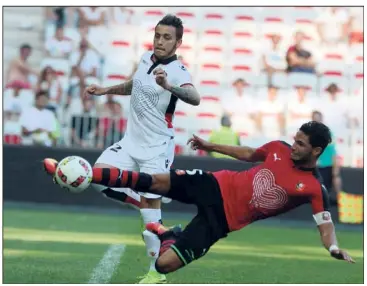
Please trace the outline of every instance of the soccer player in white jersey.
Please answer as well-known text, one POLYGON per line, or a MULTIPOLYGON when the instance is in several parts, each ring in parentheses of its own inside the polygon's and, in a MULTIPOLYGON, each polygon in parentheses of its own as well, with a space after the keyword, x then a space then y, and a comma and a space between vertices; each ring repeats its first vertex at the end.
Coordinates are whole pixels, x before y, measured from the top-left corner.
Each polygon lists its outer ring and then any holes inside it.
MULTIPOLYGON (((174 158, 174 132, 172 121, 177 100, 179 99, 191 105, 199 105, 200 97, 192 83, 190 74, 177 58, 176 51, 182 43, 183 29, 182 21, 178 17, 171 15, 167 15, 155 26, 154 43, 154 51, 146 52, 142 57, 139 63, 138 68, 131 80, 119 85, 105 88, 94 85, 87 87, 85 91, 85 96, 93 95, 98 96, 107 94, 124 95, 131 95, 130 108, 126 132, 124 138, 104 151, 96 161, 95 167, 106 168, 117 168, 127 170, 144 172, 150 174, 166 172, 168 173, 174 158)), ((161 218, 161 196, 148 193, 139 193, 140 197, 130 189, 113 189, 98 185, 93 186, 109 198, 123 202, 127 202, 140 207, 141 215, 145 225, 152 222, 159 222, 161 218)), ((149 284, 166 283, 166 277, 155 270, 155 262, 159 255, 160 241, 157 236, 144 229, 143 234, 148 256, 152 259, 149 271, 139 283, 149 284)))

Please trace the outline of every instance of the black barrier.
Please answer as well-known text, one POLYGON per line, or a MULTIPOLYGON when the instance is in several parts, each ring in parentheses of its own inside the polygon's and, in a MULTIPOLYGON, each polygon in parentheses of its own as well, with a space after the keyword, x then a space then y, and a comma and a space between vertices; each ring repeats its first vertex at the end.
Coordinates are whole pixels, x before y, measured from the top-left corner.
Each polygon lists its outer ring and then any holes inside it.
MULTIPOLYGON (((59 160, 67 156, 76 155, 83 157, 93 164, 98 157, 101 151, 93 150, 50 148, 38 147, 34 146, 30 147, 11 145, 4 145, 3 152, 3 200, 8 201, 30 202, 45 203, 54 203, 64 205, 84 205, 111 208, 119 208, 122 206, 105 198, 91 188, 80 194, 70 194, 53 184, 51 179, 43 172, 41 163, 44 158, 49 157, 59 160)), ((225 169, 238 171, 247 169, 254 165, 254 164, 234 160, 224 159, 215 159, 204 157, 199 157, 177 156, 174 162, 174 168, 181 169, 200 169, 210 171, 216 171, 225 169)), ((356 194, 363 194, 363 169, 341 168, 341 174, 345 192, 356 194)), ((278 217, 280 218, 298 220, 312 220, 311 205, 305 205, 278 217)), ((163 205, 163 210, 186 212, 193 212, 197 209, 193 206, 186 205, 176 202, 163 205)), ((333 206, 331 211, 334 218, 338 217, 336 206, 333 206)))

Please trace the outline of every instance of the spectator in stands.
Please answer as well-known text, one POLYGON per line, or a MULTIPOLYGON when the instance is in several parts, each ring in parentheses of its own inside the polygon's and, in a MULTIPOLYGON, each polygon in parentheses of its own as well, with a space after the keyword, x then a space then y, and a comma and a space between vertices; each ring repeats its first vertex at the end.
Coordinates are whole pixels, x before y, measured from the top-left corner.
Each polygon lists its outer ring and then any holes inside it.
POLYGON ((32 75, 38 76, 38 72, 31 67, 27 61, 32 51, 32 47, 27 44, 23 44, 20 48, 20 57, 12 60, 9 65, 6 77, 6 88, 12 88, 18 91, 21 89, 30 89, 31 85, 29 77, 32 75))
POLYGON ((124 135, 125 126, 126 122, 123 118, 123 113, 121 104, 113 100, 108 106, 110 113, 105 115, 101 118, 100 118, 98 130, 99 134, 99 141, 97 147, 100 148, 106 148, 121 139, 124 135))
POLYGON ((106 12, 105 8, 101 7, 89 6, 91 7, 80 7, 78 10, 79 16, 79 20, 81 24, 85 24, 89 26, 101 26, 105 25, 106 21, 106 12))
POLYGON ((339 89, 336 83, 331 83, 328 87, 325 94, 322 95, 321 99, 317 100, 323 115, 323 121, 332 129, 340 131, 348 128, 348 107, 349 103, 346 102, 347 98, 340 98, 339 89))
POLYGON ((36 88, 36 92, 39 92, 43 90, 48 92, 50 96, 49 101, 47 108, 51 110, 55 111, 60 107, 62 96, 62 87, 61 83, 57 78, 56 72, 50 66, 46 66, 42 71, 37 84, 36 88))
POLYGON ((67 37, 65 37, 63 27, 57 27, 54 37, 48 39, 45 44, 46 54, 47 56, 52 57, 59 58, 63 58, 67 59, 72 51, 73 47, 73 45, 72 40, 67 37))
POLYGON ((299 86, 295 89, 296 91, 296 95, 292 94, 288 97, 287 104, 287 118, 286 122, 287 128, 287 135, 294 135, 302 124, 311 120, 311 113, 313 109, 314 102, 307 97, 307 91, 306 87, 299 86))
POLYGON ((268 88, 268 98, 258 104, 259 106, 259 128, 263 135, 268 138, 278 138, 281 136, 285 135, 285 115, 284 117, 285 109, 284 103, 278 97, 278 88, 271 84, 268 88))
POLYGON ((265 71, 270 75, 275 72, 282 72, 286 71, 287 67, 287 62, 285 61, 286 53, 280 46, 280 43, 281 39, 280 35, 274 34, 271 38, 272 44, 270 49, 266 49, 263 53, 262 59, 265 71))
POLYGON ((348 15, 346 9, 342 7, 327 7, 319 16, 316 20, 317 28, 318 33, 320 37, 321 43, 328 44, 336 44, 342 42, 346 42, 347 38, 348 30, 348 15))
POLYGON ((222 103, 223 109, 225 114, 231 117, 236 115, 247 116, 255 124, 257 119, 256 114, 256 110, 254 100, 251 94, 248 94, 248 90, 246 93, 246 87, 248 84, 244 79, 238 78, 233 82, 233 86, 222 98, 222 103))
POLYGON ((97 70, 99 67, 99 59, 95 52, 89 48, 88 40, 82 39, 79 47, 79 51, 73 52, 70 57, 71 64, 72 68, 72 75, 76 75, 82 80, 89 76, 97 77, 97 70))
MULTIPOLYGON (((334 141, 328 145, 322 154, 319 158, 318 163, 317 161, 318 168, 323 179, 323 182, 329 193, 332 189, 336 193, 340 192, 342 187, 342 181, 340 175, 340 169, 337 160, 337 155, 335 143, 334 141)), ((323 122, 323 116, 321 112, 317 111, 312 111, 312 121, 323 122)), ((336 198, 333 195, 332 198, 336 198)))
POLYGON ((315 63, 311 53, 303 48, 302 44, 303 42, 304 36, 303 32, 299 31, 295 33, 295 44, 290 47, 287 52, 286 58, 288 65, 287 72, 296 72, 315 73, 315 63))
POLYGON ((41 91, 36 94, 36 98, 35 105, 32 107, 23 111, 20 120, 20 124, 22 128, 22 143, 26 145, 34 145, 51 146, 56 144, 56 136, 58 123, 56 118, 53 112, 46 109, 49 99, 48 93, 45 91, 41 91))
POLYGON ((93 109, 94 105, 92 98, 88 98, 83 101, 83 109, 81 115, 75 115, 72 117, 71 132, 71 145, 79 147, 94 147, 97 141, 96 139, 97 133, 98 119, 95 115, 95 113, 93 109))
MULTIPOLYGON (((235 146, 240 146, 240 140, 239 136, 236 132, 231 129, 231 121, 229 117, 229 116, 224 115, 221 119, 221 129, 216 131, 213 131, 211 135, 210 134, 209 142, 213 143, 220 144, 235 146)), ((232 157, 218 153, 214 152, 210 152, 209 154, 211 157, 218 158, 226 158, 233 159, 232 157)))
POLYGON ((70 57, 70 61, 71 63, 72 69, 69 94, 72 98, 76 97, 76 94, 82 97, 82 92, 86 85, 86 77, 97 77, 97 70, 100 64, 99 59, 97 55, 93 50, 89 48, 88 42, 86 39, 82 39, 80 43, 79 50, 72 53, 70 57))

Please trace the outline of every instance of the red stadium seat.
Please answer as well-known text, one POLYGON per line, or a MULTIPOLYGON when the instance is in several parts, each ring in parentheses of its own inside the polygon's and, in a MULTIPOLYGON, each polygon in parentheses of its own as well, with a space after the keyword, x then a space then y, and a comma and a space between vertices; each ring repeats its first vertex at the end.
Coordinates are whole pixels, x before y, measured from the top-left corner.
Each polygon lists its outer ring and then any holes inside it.
POLYGON ((22 139, 21 136, 12 134, 5 134, 4 137, 4 143, 8 144, 12 144, 17 145, 21 144, 22 139))
POLYGON ((226 14, 222 12, 224 10, 215 8, 214 9, 210 9, 204 8, 205 9, 202 15, 199 27, 201 26, 204 30, 208 28, 224 28, 229 25, 230 22, 226 14))
POLYGON ((187 148, 188 148, 186 143, 189 138, 188 137, 188 133, 186 129, 177 127, 175 129, 175 154, 179 155, 180 154, 184 154, 187 148))
POLYGON ((210 112, 199 112, 196 116, 196 127, 195 125, 196 130, 215 130, 219 128, 220 126, 220 118, 221 114, 217 114, 210 112))

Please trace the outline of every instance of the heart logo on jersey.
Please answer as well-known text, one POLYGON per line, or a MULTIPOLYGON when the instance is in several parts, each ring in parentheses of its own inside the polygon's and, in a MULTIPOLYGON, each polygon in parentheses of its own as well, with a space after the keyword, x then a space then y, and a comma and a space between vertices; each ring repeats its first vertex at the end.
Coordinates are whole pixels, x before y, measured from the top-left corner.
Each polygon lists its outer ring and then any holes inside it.
POLYGON ((257 172, 254 178, 253 183, 253 195, 250 203, 257 208, 261 208, 269 210, 273 210, 281 208, 286 204, 288 200, 288 196, 286 192, 282 187, 278 186, 275 182, 275 178, 273 174, 270 170, 266 169, 262 169, 257 172))

